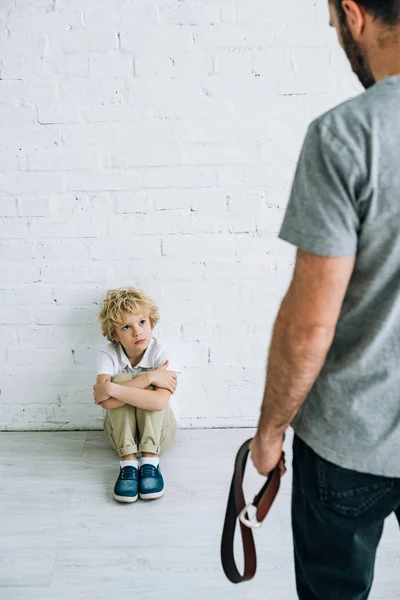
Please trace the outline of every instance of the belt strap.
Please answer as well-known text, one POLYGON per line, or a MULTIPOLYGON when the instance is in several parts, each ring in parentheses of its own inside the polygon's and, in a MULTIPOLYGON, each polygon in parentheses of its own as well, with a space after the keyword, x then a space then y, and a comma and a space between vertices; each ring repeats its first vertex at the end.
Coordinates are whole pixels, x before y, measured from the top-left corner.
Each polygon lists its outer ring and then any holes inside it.
MULTIPOLYGON (((246 505, 243 490, 243 480, 249 452, 249 445, 252 440, 248 439, 240 448, 237 454, 229 495, 221 543, 221 562, 226 576, 233 583, 238 583, 252 579, 255 575, 257 563, 256 552, 252 531, 252 527, 259 527, 269 511, 280 487, 280 479, 281 475, 280 464, 271 472, 261 490, 255 497, 251 505, 246 505), (239 518, 244 554, 244 575, 240 574, 237 568, 234 555, 234 538, 237 520, 239 518), (252 505, 255 509, 256 522, 251 522, 248 512, 252 505)), ((281 461, 285 460, 282 455, 281 461)))

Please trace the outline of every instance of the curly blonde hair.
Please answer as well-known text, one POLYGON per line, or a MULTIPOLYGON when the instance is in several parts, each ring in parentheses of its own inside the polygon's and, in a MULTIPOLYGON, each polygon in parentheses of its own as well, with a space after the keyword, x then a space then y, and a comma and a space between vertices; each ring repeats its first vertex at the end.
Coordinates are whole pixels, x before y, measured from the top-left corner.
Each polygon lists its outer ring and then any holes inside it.
POLYGON ((135 315, 142 313, 147 313, 152 330, 159 320, 158 308, 152 299, 140 290, 133 287, 122 287, 117 289, 108 291, 104 300, 99 316, 103 336, 107 338, 110 342, 114 341, 113 337, 115 326, 123 321, 123 313, 126 312, 135 315))

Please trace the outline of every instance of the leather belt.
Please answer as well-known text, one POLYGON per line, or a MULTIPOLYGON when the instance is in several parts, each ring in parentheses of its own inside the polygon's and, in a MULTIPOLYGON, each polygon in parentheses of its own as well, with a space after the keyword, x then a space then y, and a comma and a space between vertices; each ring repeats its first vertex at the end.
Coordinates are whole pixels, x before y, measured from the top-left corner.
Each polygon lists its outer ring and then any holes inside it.
POLYGON ((240 448, 237 454, 228 500, 221 544, 221 562, 226 576, 233 583, 238 583, 252 579, 255 575, 257 563, 256 552, 252 530, 261 526, 274 501, 280 487, 281 469, 284 464, 284 453, 277 467, 271 472, 261 490, 254 498, 252 503, 246 505, 243 490, 243 480, 249 452, 249 445, 252 440, 248 439, 240 448), (244 554, 244 575, 240 574, 237 568, 234 555, 234 538, 237 520, 239 518, 244 554))

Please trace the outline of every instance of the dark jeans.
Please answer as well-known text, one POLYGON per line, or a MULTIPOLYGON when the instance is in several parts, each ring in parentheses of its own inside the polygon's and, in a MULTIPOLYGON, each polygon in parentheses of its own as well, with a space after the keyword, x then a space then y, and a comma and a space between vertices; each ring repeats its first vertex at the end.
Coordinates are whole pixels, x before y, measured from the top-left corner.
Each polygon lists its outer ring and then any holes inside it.
POLYGON ((293 446, 293 476, 292 513, 297 591, 300 600, 366 600, 371 590, 376 552, 382 534, 384 521, 394 511, 400 524, 400 479, 389 478, 361 473, 339 467, 321 458, 295 435, 293 446))

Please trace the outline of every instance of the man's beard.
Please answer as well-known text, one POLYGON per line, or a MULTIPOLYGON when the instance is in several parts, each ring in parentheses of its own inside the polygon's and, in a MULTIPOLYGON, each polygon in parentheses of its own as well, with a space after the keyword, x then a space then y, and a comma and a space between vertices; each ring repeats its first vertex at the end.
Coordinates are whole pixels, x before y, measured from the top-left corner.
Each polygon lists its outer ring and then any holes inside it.
POLYGON ((376 81, 369 65, 367 57, 362 52, 358 44, 354 40, 348 27, 344 19, 342 19, 340 23, 340 32, 344 49, 351 65, 352 69, 365 89, 367 89, 374 85, 376 81))

